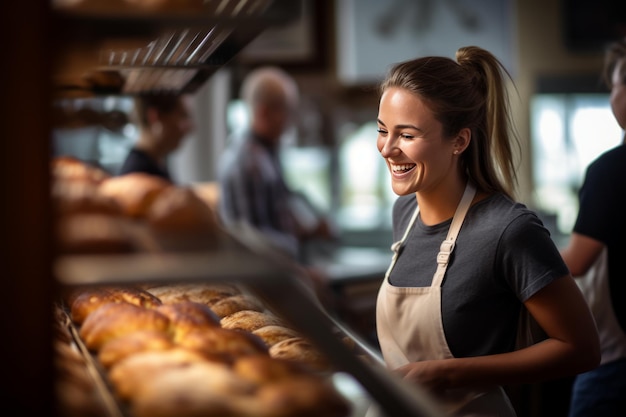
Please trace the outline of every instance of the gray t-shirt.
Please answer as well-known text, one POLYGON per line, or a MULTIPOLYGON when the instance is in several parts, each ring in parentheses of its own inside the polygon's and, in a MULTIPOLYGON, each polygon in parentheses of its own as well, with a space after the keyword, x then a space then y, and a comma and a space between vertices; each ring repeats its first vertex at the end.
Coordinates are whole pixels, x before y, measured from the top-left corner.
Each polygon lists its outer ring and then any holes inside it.
MULTIPOLYGON (((444 330, 449 347, 454 357, 466 357, 500 353, 513 350, 521 302, 526 300, 555 279, 570 274, 548 232, 537 216, 523 205, 514 202, 502 194, 496 194, 472 206, 467 214, 460 232, 442 284, 442 313, 444 330)), ((391 285, 405 287, 430 287, 437 264, 436 258, 440 245, 446 237, 452 219, 433 226, 426 226, 419 216, 402 249, 389 280, 391 285)), ((398 197, 393 210, 393 232, 394 242, 400 240, 416 207, 415 195, 398 197)))

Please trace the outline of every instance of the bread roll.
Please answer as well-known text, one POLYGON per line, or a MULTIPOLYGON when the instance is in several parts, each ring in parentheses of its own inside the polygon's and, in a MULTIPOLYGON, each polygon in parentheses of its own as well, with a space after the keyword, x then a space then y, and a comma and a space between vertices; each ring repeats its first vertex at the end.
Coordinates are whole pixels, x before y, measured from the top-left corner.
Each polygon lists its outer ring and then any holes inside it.
POLYGON ((57 221, 55 234, 58 251, 62 254, 98 254, 127 253, 134 250, 134 243, 131 237, 126 231, 123 224, 118 217, 106 214, 88 213, 84 214, 75 214, 63 217, 57 221))
POLYGON ((227 329, 242 330, 252 332, 262 327, 272 325, 286 325, 283 321, 271 313, 248 310, 242 310, 227 316, 221 319, 221 323, 222 327, 227 329))
POLYGON ((175 347, 171 349, 160 351, 147 351, 134 354, 118 362, 111 367, 108 374, 109 379, 116 394, 122 399, 127 400, 137 396, 138 393, 147 382, 166 370, 172 368, 189 366, 194 363, 207 362, 207 360, 199 354, 187 349, 175 347))
POLYGON ((183 301, 191 301, 207 305, 211 305, 224 298, 241 293, 236 287, 230 285, 220 284, 189 284, 187 285, 169 285, 151 288, 148 291, 160 299, 163 304, 171 304, 183 301))
POLYGON ((296 362, 277 358, 273 358, 268 355, 248 355, 237 358, 233 365, 233 371, 243 378, 259 385, 275 382, 283 379, 290 378, 295 376, 309 373, 309 369, 296 362))
POLYGON ((218 228, 218 221, 216 216, 212 209, 202 200, 197 196, 193 190, 187 187, 170 187, 158 195, 147 212, 147 220, 150 226, 155 230, 162 233, 210 234, 214 233, 218 228))
POLYGON ((149 308, 154 308, 160 305, 161 301, 156 297, 148 292, 134 287, 99 287, 81 290, 67 295, 67 298, 70 305, 72 322, 81 325, 88 315, 95 310, 105 304, 126 302, 138 306, 149 308))
POLYGON ((70 181, 62 180, 53 181, 52 192, 52 198, 55 214, 60 216, 76 214, 106 214, 116 216, 122 215, 122 210, 116 201, 99 193, 99 187, 97 183, 91 180, 74 180, 70 181))
POLYGON ((61 181, 72 181, 76 180, 87 181, 98 184, 106 179, 111 177, 111 175, 102 169, 91 165, 75 157, 67 155, 54 157, 51 162, 51 169, 52 177, 54 182, 61 181))
POLYGON ((145 218, 152 204, 159 194, 169 187, 174 185, 162 178, 156 176, 138 172, 137 172, 109 178, 100 183, 99 192, 105 196, 114 199, 120 206, 125 214, 132 218, 145 218))
POLYGON ((211 310, 218 316, 222 318, 242 310, 258 311, 260 312, 264 310, 264 307, 261 302, 250 296, 242 294, 238 294, 236 295, 230 296, 220 300, 210 305, 211 310))
POLYGON ((199 417, 225 417, 237 415, 233 407, 240 398, 252 392, 255 386, 251 383, 239 377, 226 367, 208 363, 193 363, 188 366, 171 368, 157 374, 147 380, 131 401, 132 415, 136 417, 169 417, 173 416, 182 417, 188 416, 199 417))
POLYGON ((228 362, 234 358, 247 355, 268 354, 267 348, 261 339, 249 333, 215 327, 191 331, 187 333, 178 341, 178 345, 185 348, 193 350, 211 358, 219 357, 228 362))
POLYGON ((111 340, 102 345, 97 356, 99 361, 105 368, 109 368, 124 359, 134 354, 149 351, 161 351, 170 349, 174 347, 174 343, 168 333, 149 330, 139 330, 111 340))
POLYGON ((166 332, 169 328, 169 319, 164 315, 155 310, 137 306, 126 302, 105 304, 91 313, 85 320, 79 331, 81 339, 83 340, 87 348, 93 351, 99 350, 103 345, 111 340, 139 330, 151 330, 161 332, 166 332))
POLYGON ((260 337, 264 341, 268 347, 270 347, 277 343, 286 339, 302 336, 298 332, 293 329, 284 326, 272 325, 268 325, 270 326, 265 326, 253 331, 253 334, 260 337))
POLYGON ((269 348, 269 353, 271 357, 281 359, 289 360, 305 364, 314 370, 319 371, 327 371, 330 369, 330 365, 325 356, 314 346, 306 339, 302 337, 296 337, 284 340, 275 344, 269 348))
POLYGON ((183 301, 172 304, 164 304, 157 308, 157 311, 167 316, 170 320, 170 326, 171 332, 175 341, 179 340, 186 334, 193 330, 201 329, 209 327, 220 327, 220 319, 209 307, 203 304, 189 301, 183 301))
POLYGON ((319 416, 330 417, 340 417, 349 416, 351 409, 349 403, 325 380, 312 375, 300 375, 295 377, 281 379, 273 383, 261 385, 256 396, 258 401, 256 409, 262 411, 262 416, 283 417, 291 416, 306 417, 315 417, 319 416))

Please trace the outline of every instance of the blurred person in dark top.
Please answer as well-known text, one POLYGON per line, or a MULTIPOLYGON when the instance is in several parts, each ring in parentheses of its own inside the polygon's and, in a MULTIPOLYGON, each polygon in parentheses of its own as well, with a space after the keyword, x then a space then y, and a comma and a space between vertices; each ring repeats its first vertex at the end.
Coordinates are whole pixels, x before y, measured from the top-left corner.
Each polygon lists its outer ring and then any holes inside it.
POLYGON ((134 114, 139 131, 139 136, 123 163, 119 173, 121 175, 133 172, 141 172, 161 177, 174 183, 168 168, 167 161, 168 156, 180 146, 183 140, 195 127, 192 119, 190 97, 183 95, 152 93, 136 96, 134 114))
MULTIPOLYGON (((582 187, 579 192, 579 212, 567 247, 560 252, 572 274, 579 282, 594 315, 600 337, 601 349, 601 362, 599 367, 576 377, 573 386, 569 417, 593 416, 597 417, 626 416, 626 305, 624 297, 626 293, 626 265, 621 261, 626 252, 626 242, 623 237, 626 232, 626 217, 624 213, 624 195, 626 191, 626 135, 621 144, 605 152, 592 162, 587 169, 582 187)), ((604 80, 611 90, 610 102, 613 115, 622 129, 626 129, 626 38, 611 44, 605 53, 604 80)))
MULTIPOLYGON (((222 156, 218 172, 220 188, 220 217, 226 225, 246 224, 257 230, 273 246, 299 264, 306 265, 302 246, 307 240, 317 238, 333 238, 331 228, 325 218, 317 215, 303 195, 292 191, 286 183, 281 165, 279 152, 282 136, 294 122, 299 98, 298 86, 292 77, 278 67, 261 67, 249 73, 242 83, 241 96, 247 107, 250 118, 250 127, 228 139, 229 144, 222 156)), ((308 273, 317 287, 324 287, 325 278, 316 270, 307 266, 308 273)))

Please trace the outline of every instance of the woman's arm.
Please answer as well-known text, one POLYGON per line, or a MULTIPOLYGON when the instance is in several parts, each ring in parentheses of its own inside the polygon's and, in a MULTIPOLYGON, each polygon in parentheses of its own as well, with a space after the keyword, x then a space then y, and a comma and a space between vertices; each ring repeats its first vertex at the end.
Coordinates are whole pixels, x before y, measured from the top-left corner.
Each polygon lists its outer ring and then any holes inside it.
POLYGON ((584 275, 594 263, 604 247, 602 242, 590 237, 574 232, 572 233, 567 247, 561 250, 561 254, 573 277, 575 278, 584 275))
POLYGON ((410 363, 396 370, 403 378, 417 383, 428 389, 436 391, 448 388, 515 384, 528 383, 574 375, 591 369, 597 366, 600 360, 600 351, 598 335, 594 320, 580 291, 571 276, 564 276, 556 280, 532 296, 525 304, 530 313, 548 335, 547 340, 520 350, 507 353, 477 357, 436 360, 410 363))

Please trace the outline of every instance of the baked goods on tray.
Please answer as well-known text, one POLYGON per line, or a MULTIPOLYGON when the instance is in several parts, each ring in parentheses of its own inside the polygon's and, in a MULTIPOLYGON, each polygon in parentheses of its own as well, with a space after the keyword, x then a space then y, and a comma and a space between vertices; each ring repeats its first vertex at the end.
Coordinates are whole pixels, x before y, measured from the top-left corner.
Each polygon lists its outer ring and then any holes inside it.
POLYGON ((75 335, 88 351, 126 417, 161 416, 208 416, 259 417, 348 416, 350 409, 348 401, 338 393, 328 379, 329 363, 306 339, 286 322, 265 308, 261 300, 235 286, 224 284, 157 285, 159 286, 82 288, 65 294, 65 302, 73 305, 67 316, 76 328, 75 335), (214 311, 226 306, 235 312, 222 317, 214 311), (170 299, 165 304, 159 295, 170 299), (253 306, 256 310, 238 309, 253 306))

